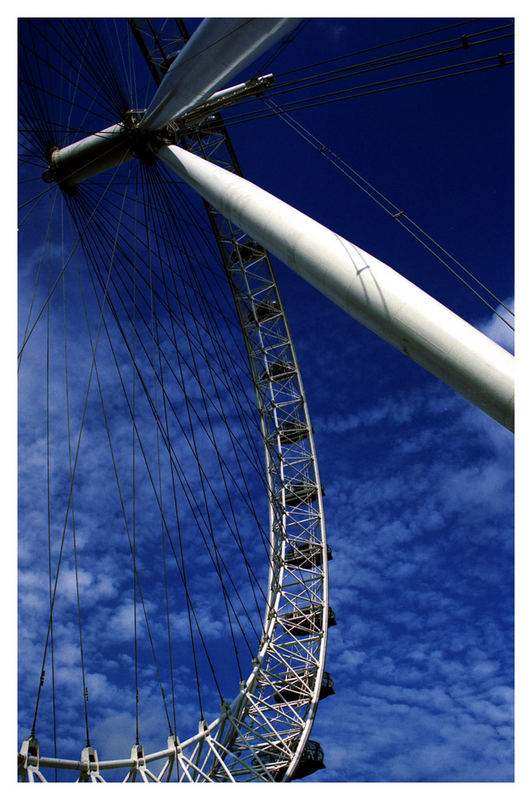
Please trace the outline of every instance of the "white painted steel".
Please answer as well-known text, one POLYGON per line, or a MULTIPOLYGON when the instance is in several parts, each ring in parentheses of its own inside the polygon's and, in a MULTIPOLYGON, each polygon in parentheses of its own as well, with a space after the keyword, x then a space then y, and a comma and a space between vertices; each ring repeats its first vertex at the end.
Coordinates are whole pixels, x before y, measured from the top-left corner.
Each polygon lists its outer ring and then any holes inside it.
POLYGON ((215 101, 229 97, 240 92, 246 88, 248 82, 243 82, 238 84, 216 92, 209 96, 209 101, 215 101))
MULTIPOLYGON (((65 188, 72 188, 84 181, 135 157, 135 149, 124 123, 117 123, 97 133, 88 136, 62 148, 54 149, 50 156, 50 165, 49 176, 51 180, 56 180, 65 188)), ((273 81, 273 75, 269 74, 213 93, 205 103, 197 105, 188 114, 181 116, 181 121, 186 125, 193 119, 197 122, 201 119, 231 103, 260 90, 261 85, 266 86, 273 81)))
POLYGON ((178 127, 182 127, 183 124, 187 125, 189 120, 193 119, 197 122, 210 114, 214 114, 221 109, 238 102, 247 96, 258 94, 269 86, 274 82, 274 76, 270 72, 269 74, 258 77, 213 93, 205 102, 194 106, 191 110, 181 115, 178 119, 174 119, 170 125, 178 127))
POLYGON ((110 168, 133 157, 133 153, 127 140, 124 135, 125 129, 121 122, 64 147, 53 151, 50 158, 50 165, 64 185, 73 186, 110 168))
POLYGON ((163 127, 173 120, 209 98, 211 94, 263 53, 298 23, 300 19, 268 18, 224 18, 204 20, 172 64, 155 94, 141 123, 142 128, 153 131, 163 127))
POLYGON ((159 157, 218 210, 352 316, 428 370, 506 427, 513 431, 514 382, 513 377, 513 356, 433 298, 373 256, 257 186, 176 146, 168 145, 158 151, 159 157))

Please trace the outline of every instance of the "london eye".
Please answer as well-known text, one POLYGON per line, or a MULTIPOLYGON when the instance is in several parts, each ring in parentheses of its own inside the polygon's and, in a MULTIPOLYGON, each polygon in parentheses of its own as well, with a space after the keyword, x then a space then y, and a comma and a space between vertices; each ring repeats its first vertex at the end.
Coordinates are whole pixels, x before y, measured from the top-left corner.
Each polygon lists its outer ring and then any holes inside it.
MULTIPOLYGON (((450 313, 394 280, 385 264, 333 233, 333 245, 299 213, 249 195, 230 132, 262 118, 284 117, 295 128, 294 113, 316 101, 315 79, 294 80, 294 103, 282 99, 273 63, 306 28, 297 20, 208 20, 191 36, 182 20, 20 20, 19 86, 20 420, 20 477, 21 641, 30 658, 21 663, 21 780, 187 782, 288 781, 322 773, 323 751, 310 732, 335 683, 326 666, 327 635, 337 618, 329 603, 328 564, 335 555, 327 541, 313 427, 294 341, 269 252, 291 266, 326 294, 408 356, 436 374, 507 427, 511 427, 511 356, 450 313), (360 310, 362 300, 343 297, 354 268, 371 312, 360 310), (324 279, 315 273, 314 261, 333 266, 324 279), (309 252, 293 254, 292 243, 299 238, 309 252), (418 324, 410 310, 429 303, 418 324)), ((399 55, 382 57, 378 70, 441 55, 451 45, 431 44, 415 54, 403 44, 399 55)), ((505 26, 477 25, 462 51, 507 35, 505 26)), ((497 50, 495 62, 483 56, 447 74, 511 65, 511 54, 497 50)), ((417 67, 408 82, 446 77, 417 67)), ((365 82, 358 92, 378 91, 374 80, 365 82)), ((389 215, 401 224, 405 214, 396 208, 389 215)), ((500 300, 488 293, 488 302, 501 312, 500 300)), ((324 144, 313 142, 314 150, 331 156, 324 144)))

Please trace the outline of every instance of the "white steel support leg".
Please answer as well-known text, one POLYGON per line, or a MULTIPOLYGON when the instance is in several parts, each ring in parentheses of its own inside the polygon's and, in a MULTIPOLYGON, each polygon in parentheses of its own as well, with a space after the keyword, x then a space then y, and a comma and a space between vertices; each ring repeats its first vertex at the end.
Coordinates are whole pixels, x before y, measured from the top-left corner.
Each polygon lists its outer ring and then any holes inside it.
POLYGON ((513 356, 391 268, 371 255, 257 186, 174 145, 167 145, 158 150, 159 157, 206 200, 268 250, 360 322, 400 350, 509 429, 513 430, 514 404, 513 356))
POLYGON ((162 128, 175 118, 208 99, 212 93, 226 85, 232 76, 236 75, 296 26, 301 20, 282 18, 210 18, 203 21, 174 61, 159 87, 142 120, 140 128, 152 131, 162 128))

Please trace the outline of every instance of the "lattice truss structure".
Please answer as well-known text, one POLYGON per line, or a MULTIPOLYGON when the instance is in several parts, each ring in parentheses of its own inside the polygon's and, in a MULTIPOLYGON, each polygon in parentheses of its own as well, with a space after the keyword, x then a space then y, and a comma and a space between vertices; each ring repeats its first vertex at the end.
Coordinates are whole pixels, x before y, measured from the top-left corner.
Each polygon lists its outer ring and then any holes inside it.
MULTIPOLYGON (((311 423, 294 348, 270 260, 266 251, 209 205, 207 211, 224 262, 244 336, 254 385, 264 444, 270 511, 270 558, 268 591, 261 643, 250 675, 231 704, 223 704, 219 718, 209 724, 202 721, 197 734, 185 741, 171 735, 164 750, 147 754, 141 745, 134 745, 128 759, 100 762, 95 747, 84 747, 79 762, 41 756, 37 738, 25 739, 19 755, 20 780, 44 782, 43 767, 79 771, 78 781, 103 782, 107 770, 124 770, 124 781, 164 782, 289 781, 309 774, 323 767, 323 754, 318 743, 308 740, 319 701, 334 692, 331 677, 324 671, 327 631, 336 621, 328 602, 327 564, 332 555, 326 541, 323 517, 322 496, 311 423)), ((157 83, 185 41, 186 33, 181 21, 131 20, 130 25, 157 83)), ((230 171, 240 172, 237 160, 219 114, 185 130, 176 129, 176 143, 230 171)))

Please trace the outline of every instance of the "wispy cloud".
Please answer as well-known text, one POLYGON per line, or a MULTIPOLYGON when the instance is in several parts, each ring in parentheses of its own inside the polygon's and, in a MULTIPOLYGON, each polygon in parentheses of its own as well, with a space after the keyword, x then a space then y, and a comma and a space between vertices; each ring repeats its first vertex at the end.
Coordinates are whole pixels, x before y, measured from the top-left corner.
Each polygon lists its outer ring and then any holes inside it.
POLYGON ((322 460, 329 533, 335 559, 331 562, 331 600, 339 624, 331 631, 328 667, 336 680, 337 696, 325 700, 314 731, 325 750, 327 773, 308 780, 390 781, 512 781, 513 691, 512 655, 513 443, 510 433, 434 384, 423 393, 416 389, 357 412, 355 424, 348 418, 361 458, 352 462, 352 475, 347 474, 341 416, 326 416, 324 428, 335 443, 338 459, 322 460), (362 457, 366 446, 384 454, 382 461, 362 457), (334 734, 342 729, 342 743, 334 734))
POLYGON ((514 331, 502 320, 507 320, 515 328, 514 318, 508 313, 508 309, 513 312, 515 311, 515 301, 513 297, 505 300, 503 305, 498 305, 496 309, 497 313, 492 315, 489 319, 480 325, 480 329, 488 336, 510 352, 514 353, 514 331))

